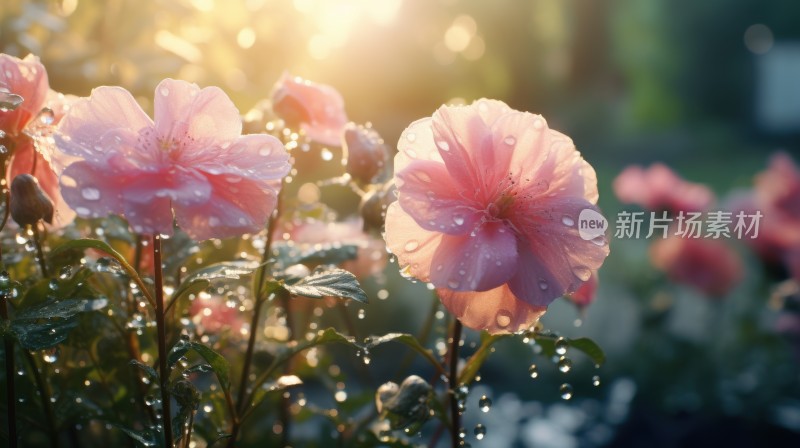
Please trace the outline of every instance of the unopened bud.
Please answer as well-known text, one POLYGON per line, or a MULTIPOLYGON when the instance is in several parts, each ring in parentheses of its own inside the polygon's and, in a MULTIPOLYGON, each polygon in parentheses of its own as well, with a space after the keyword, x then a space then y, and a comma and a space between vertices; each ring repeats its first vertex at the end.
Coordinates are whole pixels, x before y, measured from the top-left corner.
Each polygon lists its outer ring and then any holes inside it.
POLYGON ((399 386, 395 383, 391 382, 386 383, 379 387, 376 394, 376 405, 378 412, 388 419, 393 430, 420 424, 425 422, 430 417, 429 403, 432 393, 432 386, 419 376, 411 375, 404 380, 399 386))
POLYGON ((48 223, 52 223, 54 211, 52 200, 49 197, 41 188, 37 179, 33 176, 29 174, 20 174, 13 179, 11 186, 10 214, 13 220, 21 226, 34 225, 41 219, 48 223))
POLYGON ((286 88, 277 88, 272 95, 272 108, 274 113, 284 121, 289 128, 298 130, 301 123, 307 123, 311 121, 310 113, 304 104, 302 99, 298 97, 286 88))
POLYGON ((362 198, 359 208, 360 213, 363 219, 365 230, 373 229, 380 231, 384 224, 387 209, 390 204, 396 200, 395 187, 394 182, 390 181, 382 185, 372 185, 362 198))
POLYGON ((374 129, 361 126, 351 122, 346 125, 343 133, 342 144, 344 155, 347 161, 346 170, 355 180, 364 183, 370 183, 380 174, 385 172, 385 168, 389 157, 389 150, 380 136, 374 129))

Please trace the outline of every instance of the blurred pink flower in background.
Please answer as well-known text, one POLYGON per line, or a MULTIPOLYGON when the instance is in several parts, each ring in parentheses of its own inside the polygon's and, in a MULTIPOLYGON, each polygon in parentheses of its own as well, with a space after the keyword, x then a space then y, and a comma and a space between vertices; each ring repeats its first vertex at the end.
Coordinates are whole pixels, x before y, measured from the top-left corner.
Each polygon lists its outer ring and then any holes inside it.
POLYGON ((371 236, 363 231, 363 221, 359 218, 352 218, 338 222, 326 222, 318 220, 307 220, 292 223, 289 233, 291 240, 298 245, 334 244, 351 245, 358 246, 356 259, 346 261, 340 264, 341 268, 349 271, 361 279, 382 273, 387 263, 387 255, 384 242, 371 236))
POLYGON ((194 239, 222 238, 262 230, 275 205, 282 177, 289 172, 288 155, 280 141, 269 135, 241 135, 242 123, 237 109, 224 92, 216 87, 201 88, 188 82, 165 79, 156 88, 154 107, 156 120, 150 120, 127 90, 117 87, 100 87, 93 90, 90 97, 77 100, 61 123, 55 136, 59 149, 65 154, 81 159, 66 166, 61 177, 62 191, 67 201, 81 217, 99 217, 114 213, 124 214, 135 232, 173 234, 173 209, 178 225, 194 239))
POLYGON ((756 175, 753 189, 732 194, 726 202, 726 208, 735 214, 742 212, 749 214, 760 212, 762 216, 759 225, 758 238, 743 240, 769 265, 778 265, 790 262, 789 258, 800 252, 800 171, 789 154, 780 152, 773 155, 770 159, 767 169, 756 175))
POLYGON ((499 101, 482 99, 468 106, 441 106, 432 117, 413 122, 401 135, 394 167, 399 201, 390 205, 387 212, 385 239, 406 273, 420 280, 433 283, 444 305, 466 326, 496 333, 521 331, 532 327, 554 299, 579 288, 603 262, 609 251, 604 235, 589 241, 580 237, 577 224, 580 212, 586 209, 596 210, 597 182, 594 170, 581 156, 568 137, 549 128, 542 116, 516 111, 499 101))
POLYGON ((310 140, 326 145, 340 146, 343 129, 348 120, 344 108, 344 101, 340 93, 331 86, 311 82, 284 72, 273 88, 272 97, 273 110, 290 128, 303 131, 310 140))
POLYGON ((346 171, 356 180, 362 183, 369 183, 386 171, 386 166, 390 155, 389 150, 377 131, 371 128, 358 125, 349 122, 345 127, 342 137, 342 146, 346 163, 346 171))
POLYGON ((54 212, 52 227, 61 228, 74 220, 75 213, 62 198, 56 173, 51 165, 53 149, 51 137, 54 127, 60 121, 74 97, 62 95, 49 89, 48 77, 45 68, 34 55, 29 55, 23 59, 0 53, 0 85, 24 99, 21 105, 12 111, 0 111, 0 130, 6 133, 5 138, 0 138, 0 143, 14 152, 6 174, 6 180, 8 184, 18 175, 26 173, 36 177, 41 188, 53 202, 54 212), (46 108, 51 110, 42 112, 46 108))
POLYGON ((597 271, 591 273, 592 274, 589 280, 583 283, 576 291, 566 294, 565 298, 575 305, 578 309, 582 309, 590 305, 594 301, 599 284, 597 271))
POLYGON ((247 327, 245 316, 238 308, 238 303, 234 306, 229 306, 224 297, 216 295, 201 294, 192 301, 189 312, 193 322, 197 327, 199 333, 207 333, 218 334, 224 332, 229 332, 233 336, 242 336, 242 329, 247 327))
POLYGON ((722 240, 698 238, 683 238, 672 235, 667 238, 658 240, 650 246, 650 258, 653 265, 658 269, 664 272, 672 281, 689 286, 710 297, 719 297, 724 296, 734 288, 743 278, 743 265, 739 255, 722 240))
POLYGON ((660 163, 655 163, 646 169, 639 166, 629 166, 619 174, 613 183, 613 189, 620 202, 636 204, 646 209, 655 211, 666 210, 672 213, 702 211, 714 202, 714 196, 709 188, 701 184, 688 182, 680 178, 668 167, 660 163))

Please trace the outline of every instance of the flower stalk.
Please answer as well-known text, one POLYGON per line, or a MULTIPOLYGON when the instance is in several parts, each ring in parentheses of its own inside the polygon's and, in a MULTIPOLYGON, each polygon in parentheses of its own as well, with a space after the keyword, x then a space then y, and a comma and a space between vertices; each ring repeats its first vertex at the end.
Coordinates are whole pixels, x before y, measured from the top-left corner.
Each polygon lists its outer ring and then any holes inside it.
POLYGON ((159 366, 159 373, 162 407, 162 425, 164 430, 165 446, 169 448, 173 447, 172 436, 171 407, 169 389, 169 377, 170 372, 167 363, 166 332, 163 290, 161 242, 161 238, 159 234, 154 234, 153 239, 154 270, 156 309, 157 338, 159 366))

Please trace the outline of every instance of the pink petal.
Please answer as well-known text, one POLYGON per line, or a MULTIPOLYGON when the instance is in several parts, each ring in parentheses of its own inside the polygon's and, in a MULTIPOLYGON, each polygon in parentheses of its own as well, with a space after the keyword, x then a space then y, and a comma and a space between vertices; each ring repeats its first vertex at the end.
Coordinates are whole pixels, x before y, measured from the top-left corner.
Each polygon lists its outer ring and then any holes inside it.
POLYGON ((191 206, 208 202, 212 187, 206 177, 199 171, 178 166, 174 166, 166 169, 154 171, 141 171, 137 173, 129 170, 126 174, 132 177, 124 184, 123 195, 126 202, 144 203, 157 198, 167 198, 176 206, 180 205, 191 206))
POLYGON ((154 198, 148 202, 142 202, 124 201, 124 214, 134 232, 140 234, 159 234, 171 236, 174 232, 173 217, 169 198, 164 197, 162 198, 154 198))
POLYGON ((442 239, 442 234, 428 231, 420 227, 412 217, 403 211, 399 203, 395 202, 389 205, 386 214, 386 227, 385 238, 388 248, 397 256, 399 265, 411 276, 425 282, 430 280, 431 265, 435 253, 442 239))
POLYGON ((411 124, 404 130, 399 139, 397 144, 398 150, 394 160, 394 168, 395 172, 399 172, 403 170, 412 162, 416 160, 423 160, 444 163, 434 142, 432 123, 432 119, 428 117, 416 121, 411 124))
POLYGON ((301 125, 302 129, 311 140, 327 145, 340 146, 342 130, 348 120, 344 108, 344 101, 340 93, 331 86, 310 82, 284 72, 281 78, 276 84, 273 98, 283 95, 291 96, 294 102, 304 109, 304 121, 301 125))
POLYGON ((61 191, 66 202, 73 207, 79 216, 86 218, 103 217, 107 215, 117 213, 122 214, 124 210, 122 194, 120 190, 120 180, 131 180, 127 178, 119 178, 110 174, 108 170, 93 165, 84 161, 79 161, 68 166, 61 175, 61 191))
POLYGON ((156 154, 142 154, 148 148, 140 143, 140 134, 152 128, 152 122, 128 91, 122 88, 103 86, 94 89, 90 97, 77 100, 71 107, 69 113, 62 120, 54 137, 60 150, 70 155, 101 163, 108 154, 124 153, 132 156, 154 158, 156 154))
POLYGON ((49 91, 48 77, 45 68, 39 61, 38 57, 29 55, 22 60, 6 54, 0 54, 0 85, 2 85, 12 93, 23 97, 24 101, 18 108, 12 111, 0 112, 0 128, 13 137, 21 133, 24 128, 33 118, 37 116, 45 105, 45 100, 49 91))
POLYGON ((482 202, 486 200, 486 185, 483 181, 482 173, 484 169, 488 170, 503 169, 490 165, 485 166, 480 164, 479 155, 492 153, 494 149, 490 130, 477 112, 477 108, 470 106, 455 107, 447 106, 441 106, 432 117, 434 142, 449 172, 453 182, 463 190, 475 192, 476 199, 482 202))
POLYGON ((275 137, 263 134, 241 136, 224 149, 194 153, 185 152, 182 156, 181 163, 212 175, 229 174, 229 178, 233 184, 241 179, 266 180, 277 180, 282 178, 292 169, 288 162, 289 156, 283 144, 275 137))
POLYGON ((468 233, 475 228, 481 217, 478 209, 479 205, 474 201, 465 199, 459 186, 453 184, 449 173, 443 164, 435 162, 417 160, 408 165, 403 171, 397 172, 395 177, 399 192, 398 200, 403 209, 416 220, 419 226, 427 230, 438 231, 449 234, 458 235, 468 233))
POLYGON ((490 334, 511 333, 528 330, 534 326, 546 311, 546 307, 533 306, 517 298, 505 284, 494 289, 483 292, 458 292, 447 289, 440 288, 436 290, 441 301, 449 311, 467 327, 477 330, 487 330, 490 334))
POLYGON ((483 225, 474 235, 454 236, 448 235, 443 237, 434 255, 430 280, 437 287, 460 291, 484 291, 498 287, 510 279, 517 272, 517 241, 512 231, 502 222, 490 222, 483 225))
POLYGON ((201 240, 213 238, 222 238, 261 231, 265 226, 268 218, 276 206, 277 198, 277 190, 264 183, 245 179, 231 185, 224 175, 216 176, 206 175, 212 189, 207 201, 194 205, 173 203, 178 224, 192 239, 201 240))
POLYGON ((241 135, 242 123, 238 110, 226 94, 217 87, 208 87, 201 89, 195 84, 167 78, 160 82, 155 90, 154 109, 154 119, 157 133, 161 142, 176 142, 190 152, 223 145, 241 135))
POLYGON ((554 197, 523 204, 517 202, 513 223, 523 234, 528 244, 519 246, 518 273, 510 280, 509 285, 516 296, 533 305, 545 306, 566 292, 572 292, 589 279, 592 271, 600 267, 610 251, 604 237, 585 241, 580 235, 578 229, 580 212, 586 209, 597 210, 592 204, 583 199, 571 197, 554 197))

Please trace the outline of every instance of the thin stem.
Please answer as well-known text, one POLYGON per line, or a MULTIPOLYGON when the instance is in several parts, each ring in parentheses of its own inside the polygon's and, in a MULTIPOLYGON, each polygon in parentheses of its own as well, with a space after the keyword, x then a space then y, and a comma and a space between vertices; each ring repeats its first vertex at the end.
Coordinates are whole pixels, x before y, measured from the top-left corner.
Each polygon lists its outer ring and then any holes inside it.
POLYGON ((50 390, 39 369, 38 364, 32 354, 28 350, 23 350, 24 357, 28 363, 34 377, 35 382, 39 391, 47 423, 48 431, 50 435, 50 444, 52 448, 59 448, 59 442, 55 416, 52 406, 50 390))
POLYGON ((33 237, 37 255, 37 259, 41 270, 42 276, 45 278, 49 277, 47 266, 42 247, 40 235, 38 228, 38 224, 32 225, 33 237))
MULTIPOLYGON (((8 438, 11 448, 16 448, 18 445, 18 440, 16 424, 16 413, 15 380, 16 375, 14 347, 14 341, 10 336, 4 337, 5 353, 6 381, 6 390, 8 438)), ((6 292, 0 293, 0 313, 5 321, 9 319, 6 301, 6 292)))
POLYGON ((237 397, 237 405, 233 410, 233 420, 230 433, 232 433, 227 446, 231 448, 235 446, 241 424, 240 415, 246 411, 249 401, 247 394, 249 374, 253 356, 262 306, 267 298, 263 296, 262 289, 266 274, 266 263, 270 257, 274 233, 280 215, 284 188, 282 184, 276 200, 276 209, 269 219, 265 244, 262 255, 261 264, 256 272, 253 290, 255 301, 251 323, 249 330, 250 332, 237 397))
POLYGON ((159 374, 162 403, 162 419, 165 441, 165 446, 168 448, 173 448, 173 440, 171 416, 171 398, 168 390, 170 373, 167 364, 166 331, 165 324, 161 252, 161 240, 160 235, 155 234, 153 238, 154 270, 157 332, 158 341, 159 374))
MULTIPOLYGON (((289 446, 289 435, 291 423, 290 398, 285 394, 281 394, 280 401, 280 410, 279 415, 281 427, 281 447, 289 446)), ((293 341, 295 334, 294 321, 294 317, 291 311, 291 297, 287 294, 281 295, 281 303, 284 309, 286 324, 288 331, 288 341, 293 341)), ((293 357, 284 362, 283 371, 284 375, 291 373, 293 366, 293 357)))
POLYGON ((458 386, 458 374, 457 370, 459 357, 458 352, 461 339, 462 327, 460 320, 456 319, 453 327, 449 358, 450 368, 449 374, 450 396, 451 420, 451 432, 452 448, 458 448, 461 440, 459 436, 460 422, 460 415, 458 403, 458 399, 456 390, 458 386))

